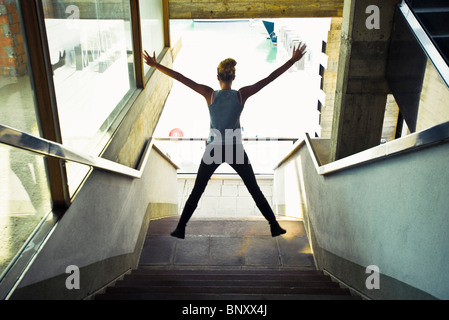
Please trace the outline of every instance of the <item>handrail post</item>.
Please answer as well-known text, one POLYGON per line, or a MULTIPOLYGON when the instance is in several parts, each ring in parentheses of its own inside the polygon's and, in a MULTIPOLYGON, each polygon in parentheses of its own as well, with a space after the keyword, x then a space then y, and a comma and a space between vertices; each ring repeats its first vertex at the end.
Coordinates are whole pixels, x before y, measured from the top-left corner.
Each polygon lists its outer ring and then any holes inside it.
MULTIPOLYGON (((41 133, 43 138, 58 143, 62 143, 61 133, 59 123, 55 90, 51 71, 50 70, 51 65, 43 12, 42 1, 31 0, 33 1, 19 1, 19 5, 23 20, 23 25, 27 47, 32 50, 32 54, 28 55, 32 83, 36 100, 37 110, 41 133)), ((53 205, 55 211, 63 211, 70 206, 71 201, 70 196, 66 168, 64 163, 58 159, 50 158, 45 160, 49 177, 49 184, 53 205)))

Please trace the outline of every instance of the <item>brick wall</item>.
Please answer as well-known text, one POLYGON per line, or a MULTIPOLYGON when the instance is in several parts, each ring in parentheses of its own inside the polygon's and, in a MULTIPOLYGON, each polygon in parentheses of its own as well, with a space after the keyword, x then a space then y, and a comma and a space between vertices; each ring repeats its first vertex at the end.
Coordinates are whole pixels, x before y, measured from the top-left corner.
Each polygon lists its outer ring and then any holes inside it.
POLYGON ((27 65, 26 67, 27 58, 25 53, 24 40, 21 28, 20 17, 14 0, 0 0, 0 76, 13 77, 22 76, 27 73, 27 65))
POLYGON ((51 0, 42 0, 42 3, 44 15, 45 19, 52 18, 54 18, 54 8, 53 1, 51 0))
MULTIPOLYGON (((237 218, 248 217, 263 217, 240 177, 236 175, 223 178, 219 175, 213 177, 209 182, 194 214, 195 217, 207 217, 211 218, 224 217, 233 217, 237 218)), ((186 201, 192 190, 196 176, 192 175, 178 175, 178 204, 181 213, 186 201)), ((257 176, 257 180, 261 190, 274 210, 272 202, 273 190, 273 176, 257 176)))

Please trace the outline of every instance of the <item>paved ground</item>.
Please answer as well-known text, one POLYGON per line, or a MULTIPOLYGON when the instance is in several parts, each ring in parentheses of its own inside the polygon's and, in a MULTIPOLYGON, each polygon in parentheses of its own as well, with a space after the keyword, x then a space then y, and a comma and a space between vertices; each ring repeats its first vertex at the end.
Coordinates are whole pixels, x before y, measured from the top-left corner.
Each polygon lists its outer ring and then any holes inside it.
POLYGON ((281 226, 287 230, 287 234, 280 237, 272 238, 270 234, 269 226, 265 220, 256 218, 244 219, 215 219, 193 218, 188 225, 186 231, 186 239, 182 240, 171 237, 169 233, 174 229, 178 221, 178 217, 151 221, 141 257, 140 265, 149 267, 173 269, 190 267, 199 268, 233 268, 243 269, 247 267, 253 268, 257 267, 279 269, 285 268, 304 269, 315 269, 313 258, 302 221, 287 219, 279 219, 281 226))

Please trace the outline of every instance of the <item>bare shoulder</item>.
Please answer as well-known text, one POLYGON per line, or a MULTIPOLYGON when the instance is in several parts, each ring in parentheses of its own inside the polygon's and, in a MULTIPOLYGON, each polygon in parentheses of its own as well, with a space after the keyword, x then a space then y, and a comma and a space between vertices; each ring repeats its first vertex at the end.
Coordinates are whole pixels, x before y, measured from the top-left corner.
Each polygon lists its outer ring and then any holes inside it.
POLYGON ((238 90, 239 96, 239 97, 241 100, 242 105, 246 105, 245 104, 248 98, 252 96, 255 92, 255 90, 254 85, 250 86, 247 86, 243 87, 238 90))

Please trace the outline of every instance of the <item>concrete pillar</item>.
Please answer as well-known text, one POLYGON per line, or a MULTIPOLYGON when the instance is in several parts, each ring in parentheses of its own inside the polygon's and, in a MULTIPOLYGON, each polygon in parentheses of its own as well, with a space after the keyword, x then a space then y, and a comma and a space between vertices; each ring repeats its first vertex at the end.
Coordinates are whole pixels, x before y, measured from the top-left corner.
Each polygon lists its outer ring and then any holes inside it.
POLYGON ((336 81, 338 73, 338 68, 341 40, 341 33, 342 17, 334 17, 331 19, 331 23, 326 46, 326 54, 328 58, 327 67, 324 71, 323 80, 323 90, 325 94, 325 102, 321 109, 320 120, 321 134, 321 138, 329 139, 331 136, 333 117, 333 112, 335 101, 336 81))
POLYGON ((344 4, 339 65, 337 80, 331 139, 330 161, 334 161, 380 144, 386 104, 389 89, 385 76, 390 37, 395 9, 399 0, 345 0, 344 4))

